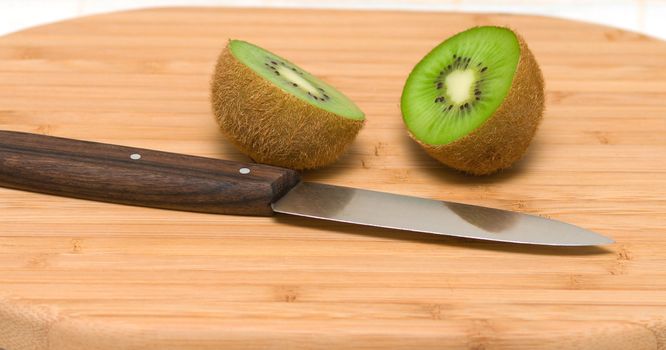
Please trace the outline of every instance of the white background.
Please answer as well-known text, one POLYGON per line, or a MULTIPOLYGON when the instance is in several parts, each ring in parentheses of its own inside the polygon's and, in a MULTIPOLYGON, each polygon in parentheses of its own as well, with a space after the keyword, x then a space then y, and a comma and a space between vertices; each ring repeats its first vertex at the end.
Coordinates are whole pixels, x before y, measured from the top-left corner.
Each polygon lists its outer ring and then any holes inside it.
POLYGON ((36 25, 78 16, 127 9, 161 6, 201 6, 284 7, 333 8, 359 8, 437 11, 498 12, 547 15, 599 23, 640 32, 666 40, 666 0, 486 0, 322 0, 318 1, 296 0, 195 0, 191 1, 181 0, 0 0, 0 35, 36 25))

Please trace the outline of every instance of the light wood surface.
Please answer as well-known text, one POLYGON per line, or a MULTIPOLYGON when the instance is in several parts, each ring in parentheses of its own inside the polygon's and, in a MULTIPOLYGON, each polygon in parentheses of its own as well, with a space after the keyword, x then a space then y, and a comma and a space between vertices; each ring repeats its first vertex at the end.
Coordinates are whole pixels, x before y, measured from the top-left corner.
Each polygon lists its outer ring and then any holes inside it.
POLYGON ((0 189, 0 347, 6 350, 191 349, 666 349, 666 43, 620 30, 548 18, 472 14, 185 8, 144 10, 90 17, 37 28, 0 38, 0 128, 234 160, 247 161, 218 133, 208 103, 208 83, 215 59, 228 38, 246 39, 279 53, 343 90, 367 112, 368 122, 346 156, 332 167, 303 174, 309 180, 483 205, 549 216, 611 236, 617 243, 608 247, 554 248, 498 244, 361 227, 282 216, 266 218, 197 214, 122 206, 0 189), (411 68, 428 50, 449 35, 477 24, 509 25, 522 33, 542 67, 547 85, 547 113, 526 158, 512 169, 496 176, 477 178, 465 176, 440 166, 411 142, 403 127, 398 105, 402 85, 411 68))

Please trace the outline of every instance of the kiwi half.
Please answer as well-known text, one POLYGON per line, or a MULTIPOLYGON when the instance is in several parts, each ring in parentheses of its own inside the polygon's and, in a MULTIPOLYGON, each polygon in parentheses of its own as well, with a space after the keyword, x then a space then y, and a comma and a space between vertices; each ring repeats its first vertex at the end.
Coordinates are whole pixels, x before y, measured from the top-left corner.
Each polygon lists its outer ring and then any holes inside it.
POLYGON ((219 56, 212 82, 212 104, 214 113, 223 132, 232 143, 257 162, 296 169, 317 168, 334 162, 354 139, 364 122, 364 113, 348 98, 331 86, 285 59, 259 47, 244 41, 231 40, 219 56))
POLYGON ((542 74, 538 65, 523 39, 508 28, 490 26, 474 27, 457 34, 446 40, 432 50, 414 67, 405 84, 401 99, 403 119, 412 137, 432 156, 448 166, 476 175, 488 174, 510 166, 524 155, 541 119, 544 107, 544 86, 542 74))

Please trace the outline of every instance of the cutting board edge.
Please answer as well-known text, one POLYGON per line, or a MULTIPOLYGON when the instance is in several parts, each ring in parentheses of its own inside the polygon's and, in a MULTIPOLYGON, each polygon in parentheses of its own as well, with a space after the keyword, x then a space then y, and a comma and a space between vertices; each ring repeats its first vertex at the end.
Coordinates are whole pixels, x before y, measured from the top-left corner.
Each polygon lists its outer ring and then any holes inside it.
MULTIPOLYGON (((293 8, 274 6, 269 5, 264 7, 237 6, 151 6, 129 9, 108 11, 67 18, 37 25, 0 35, 0 39, 7 38, 17 34, 30 34, 30 32, 48 29, 48 27, 57 25, 68 22, 74 22, 85 21, 101 17, 128 14, 139 14, 143 12, 183 10, 210 9, 224 9, 244 11, 296 11, 309 12, 313 11, 347 13, 359 12, 413 14, 415 15, 436 13, 447 14, 460 14, 477 16, 481 18, 490 17, 516 17, 538 19, 545 19, 551 21, 557 21, 565 23, 573 23, 598 28, 603 28, 628 33, 650 40, 655 40, 666 42, 664 39, 634 30, 578 19, 571 19, 562 17, 537 14, 527 14, 495 12, 472 12, 439 10, 411 9, 382 9, 362 8, 358 9, 309 7, 301 7, 293 8)), ((484 25, 479 22, 478 25, 484 25)))

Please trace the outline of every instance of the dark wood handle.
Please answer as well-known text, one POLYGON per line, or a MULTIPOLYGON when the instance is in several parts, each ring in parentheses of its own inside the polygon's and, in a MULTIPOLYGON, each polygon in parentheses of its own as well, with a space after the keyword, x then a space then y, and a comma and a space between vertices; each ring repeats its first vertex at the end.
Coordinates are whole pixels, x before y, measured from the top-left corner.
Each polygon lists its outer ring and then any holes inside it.
POLYGON ((281 197, 299 182, 299 174, 292 170, 258 164, 242 163, 135 148, 25 133, 6 131, 0 131, 0 186, 55 195, 140 206, 210 213, 250 215, 273 215, 270 204, 281 197))

